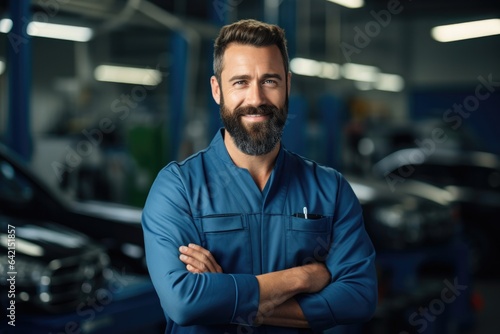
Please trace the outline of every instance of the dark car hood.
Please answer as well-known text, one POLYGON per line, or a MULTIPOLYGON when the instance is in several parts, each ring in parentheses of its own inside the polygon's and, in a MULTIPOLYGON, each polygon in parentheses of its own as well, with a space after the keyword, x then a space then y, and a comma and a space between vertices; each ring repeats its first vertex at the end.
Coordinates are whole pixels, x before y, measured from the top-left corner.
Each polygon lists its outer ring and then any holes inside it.
MULTIPOLYGON (((10 235, 15 236, 15 248, 16 256, 20 256, 24 255, 40 259, 42 261, 49 261, 55 258, 67 257, 82 253, 82 251, 89 250, 98 246, 90 239, 84 235, 66 227, 50 222, 15 219, 0 215, 0 248, 8 249, 8 241, 13 239, 8 237, 7 232, 9 230, 16 232, 10 235)), ((6 250, 2 251, 6 254, 6 250)))
POLYGON ((378 177, 384 177, 388 171, 394 171, 397 177, 404 178, 406 183, 407 178, 402 177, 406 172, 411 178, 420 179, 424 182, 443 188, 450 192, 454 197, 455 201, 459 202, 472 203, 484 206, 498 207, 500 203, 500 157, 492 153, 476 151, 463 151, 440 149, 429 155, 424 155, 417 147, 394 152, 381 160, 373 166, 374 175, 378 177), (416 177, 413 174, 423 168, 422 166, 433 166, 428 168, 433 170, 435 176, 430 179, 428 175, 416 177), (416 157, 423 157, 414 163, 416 157))
POLYGON ((70 210, 77 213, 102 219, 117 221, 123 223, 137 225, 140 229, 141 223, 142 209, 126 205, 115 203, 96 201, 73 201, 69 203, 70 210))
POLYGON ((365 204, 377 201, 390 201, 397 202, 406 197, 414 197, 433 202, 440 205, 448 205, 453 202, 454 197, 448 190, 423 182, 407 179, 400 183, 395 184, 371 177, 362 177, 354 175, 344 174, 361 204, 365 204))

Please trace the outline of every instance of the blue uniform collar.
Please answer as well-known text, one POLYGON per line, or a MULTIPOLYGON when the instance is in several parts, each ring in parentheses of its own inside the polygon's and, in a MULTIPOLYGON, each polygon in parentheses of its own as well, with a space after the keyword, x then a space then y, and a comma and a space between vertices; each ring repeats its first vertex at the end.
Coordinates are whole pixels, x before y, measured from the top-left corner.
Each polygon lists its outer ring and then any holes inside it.
MULTIPOLYGON (((224 143, 224 128, 220 128, 210 144, 210 148, 214 150, 218 158, 222 160, 223 162, 231 165, 235 168, 240 168, 235 165, 230 156, 224 143)), ((277 172, 281 169, 284 161, 285 151, 281 142, 280 147, 272 173, 264 189, 263 193, 266 193, 269 188, 274 182, 275 176, 277 172)))

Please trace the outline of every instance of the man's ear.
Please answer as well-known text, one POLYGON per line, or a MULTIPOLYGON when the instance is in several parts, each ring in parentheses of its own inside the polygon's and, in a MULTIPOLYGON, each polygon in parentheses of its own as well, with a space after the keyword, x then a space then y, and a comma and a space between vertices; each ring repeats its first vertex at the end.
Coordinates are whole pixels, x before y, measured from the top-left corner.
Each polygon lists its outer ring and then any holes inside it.
POLYGON ((220 90, 220 86, 216 77, 214 76, 212 76, 210 80, 212 95, 213 98, 217 104, 220 104, 220 96, 221 92, 220 90))

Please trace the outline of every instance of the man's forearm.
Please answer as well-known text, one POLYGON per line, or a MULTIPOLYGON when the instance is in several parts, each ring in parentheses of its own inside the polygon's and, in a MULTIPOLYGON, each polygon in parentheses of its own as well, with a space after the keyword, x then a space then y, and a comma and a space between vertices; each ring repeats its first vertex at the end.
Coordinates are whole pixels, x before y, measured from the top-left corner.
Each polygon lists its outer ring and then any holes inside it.
POLYGON ((271 303, 261 306, 261 311, 256 320, 256 325, 266 325, 301 328, 308 328, 310 327, 307 320, 304 315, 301 308, 295 299, 292 298, 279 305, 274 305, 271 303))
POLYGON ((308 290, 307 276, 303 271, 296 268, 292 268, 284 270, 268 273, 256 276, 259 286, 260 296, 259 313, 263 313, 267 309, 277 306, 292 298, 297 294, 305 292, 308 290))
POLYGON ((324 265, 316 263, 260 275, 256 276, 259 284, 260 297, 257 321, 264 324, 292 327, 308 327, 308 324, 300 307, 293 297, 298 294, 303 293, 314 293, 319 291, 325 287, 330 281, 330 274, 324 265))
MULTIPOLYGON (((324 264, 315 263, 305 265, 269 273, 258 275, 256 276, 259 286, 259 303, 257 319, 256 320, 257 324, 262 324, 289 327, 300 327, 305 328, 309 327, 301 308, 293 297, 302 293, 314 293, 321 290, 330 283, 331 279, 330 273, 324 264)), ((180 247, 180 260, 187 265, 187 270, 193 273, 216 272, 222 272, 222 270, 213 257, 211 253, 200 246, 193 244, 189 244, 188 247, 180 247)))

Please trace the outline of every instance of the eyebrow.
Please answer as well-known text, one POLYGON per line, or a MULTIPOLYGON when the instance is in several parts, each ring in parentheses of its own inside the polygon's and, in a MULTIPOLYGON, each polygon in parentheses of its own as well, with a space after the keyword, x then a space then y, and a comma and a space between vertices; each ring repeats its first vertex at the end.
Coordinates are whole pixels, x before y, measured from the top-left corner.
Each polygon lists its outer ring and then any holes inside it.
MULTIPOLYGON (((263 80, 271 78, 277 79, 281 81, 282 80, 283 80, 281 75, 276 73, 267 73, 263 75, 261 79, 263 80)), ((244 80, 248 80, 252 78, 248 75, 235 75, 229 79, 229 81, 244 80)))

